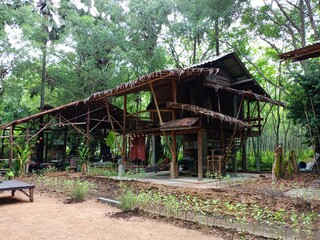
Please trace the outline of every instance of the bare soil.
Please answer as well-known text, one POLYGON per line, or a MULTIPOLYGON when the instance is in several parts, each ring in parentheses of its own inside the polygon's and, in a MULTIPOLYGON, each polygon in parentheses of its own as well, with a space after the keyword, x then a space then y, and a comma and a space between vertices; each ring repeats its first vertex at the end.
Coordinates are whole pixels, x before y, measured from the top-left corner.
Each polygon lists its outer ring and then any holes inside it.
POLYGON ((0 210, 1 214, 0 221, 0 227, 1 239, 21 240, 26 239, 30 240, 43 239, 108 239, 112 240, 125 239, 152 239, 156 240, 171 239, 179 239, 183 240, 194 239, 215 239, 217 240, 224 239, 216 234, 207 234, 195 230, 191 230, 158 220, 132 213, 124 214, 118 209, 109 205, 100 203, 92 199, 80 203, 64 204, 62 199, 45 195, 38 192, 33 203, 27 201, 25 196, 17 192, 15 198, 7 197, 11 192, 5 192, 0 194, 0 210))

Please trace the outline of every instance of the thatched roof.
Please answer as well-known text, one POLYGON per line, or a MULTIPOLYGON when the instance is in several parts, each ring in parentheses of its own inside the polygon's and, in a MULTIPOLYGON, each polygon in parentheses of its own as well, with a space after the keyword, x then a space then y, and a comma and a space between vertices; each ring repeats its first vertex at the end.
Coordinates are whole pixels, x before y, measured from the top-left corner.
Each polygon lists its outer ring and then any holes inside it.
POLYGON ((193 112, 197 114, 204 115, 211 117, 212 119, 216 119, 226 123, 228 123, 232 125, 239 126, 240 128, 244 128, 251 129, 251 125, 233 117, 231 117, 227 115, 213 111, 209 110, 205 108, 200 107, 193 105, 168 102, 167 105, 168 108, 180 109, 189 111, 193 112))
POLYGON ((248 99, 252 100, 256 100, 260 102, 266 102, 274 105, 278 105, 284 107, 285 107, 285 104, 279 101, 272 100, 272 99, 258 94, 251 91, 244 90, 240 90, 224 86, 213 84, 208 84, 208 83, 204 85, 206 86, 214 89, 217 91, 219 90, 231 93, 236 95, 240 95, 243 96, 248 99))
POLYGON ((216 68, 193 68, 187 67, 189 68, 183 68, 171 70, 165 70, 151 73, 143 76, 133 81, 120 84, 114 88, 99 92, 95 93, 88 97, 85 101, 89 101, 93 99, 97 99, 109 97, 114 96, 118 96, 126 94, 150 89, 150 83, 156 84, 160 82, 163 84, 170 80, 175 79, 183 80, 203 74, 210 74, 218 72, 216 68))
POLYGON ((31 121, 32 120, 38 119, 46 115, 50 115, 58 117, 58 115, 62 116, 61 124, 72 123, 82 123, 86 121, 88 110, 90 113, 90 118, 92 118, 91 124, 96 125, 99 120, 104 120, 99 124, 102 126, 110 125, 105 117, 106 113, 106 107, 108 103, 109 109, 115 119, 123 119, 123 110, 113 105, 109 102, 107 100, 103 101, 91 101, 89 107, 89 103, 83 100, 78 101, 72 102, 61 106, 44 111, 40 112, 24 118, 22 118, 0 126, 0 129, 6 129, 11 125, 13 126, 31 121))
MULTIPOLYGON (((90 112, 97 111, 101 108, 100 115, 106 115, 105 106, 107 101, 111 110, 113 114, 118 115, 123 115, 123 111, 108 102, 108 97, 121 95, 150 89, 150 83, 157 84, 163 84, 167 83, 167 81, 178 78, 180 80, 184 80, 198 76, 202 74, 210 74, 215 73, 218 69, 210 68, 183 68, 181 69, 169 70, 165 70, 156 72, 149 74, 143 76, 134 81, 123 83, 114 88, 108 90, 95 93, 83 100, 76 101, 54 108, 41 112, 32 115, 21 119, 15 120, 9 123, 0 126, 0 129, 5 129, 12 125, 16 125, 30 121, 41 117, 48 114, 53 115, 61 113, 66 115, 70 118, 79 118, 84 119, 86 111, 90 104, 90 112)), ((96 119, 102 119, 102 116, 100 116, 96 119)), ((107 124, 100 124, 101 126, 107 124)))

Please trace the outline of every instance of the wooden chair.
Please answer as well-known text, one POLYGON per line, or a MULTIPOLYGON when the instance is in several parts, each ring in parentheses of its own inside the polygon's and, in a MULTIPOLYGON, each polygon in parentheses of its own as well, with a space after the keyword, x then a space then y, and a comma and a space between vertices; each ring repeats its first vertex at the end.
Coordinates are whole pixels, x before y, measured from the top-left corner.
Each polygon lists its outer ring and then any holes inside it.
POLYGON ((207 173, 211 173, 211 174, 215 175, 220 178, 222 175, 222 169, 225 159, 225 155, 223 150, 221 149, 212 149, 211 151, 211 155, 207 156, 207 173))
POLYGON ((77 169, 76 165, 76 161, 78 160, 74 159, 71 159, 70 162, 69 168, 69 172, 72 172, 70 171, 76 172, 76 167, 77 169))

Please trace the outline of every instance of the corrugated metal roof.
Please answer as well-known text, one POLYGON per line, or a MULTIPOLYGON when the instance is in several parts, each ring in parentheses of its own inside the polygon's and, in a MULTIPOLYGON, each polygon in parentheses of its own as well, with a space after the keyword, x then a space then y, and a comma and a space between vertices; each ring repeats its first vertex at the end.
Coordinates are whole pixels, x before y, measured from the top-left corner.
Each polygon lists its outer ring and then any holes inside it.
POLYGON ((320 42, 317 42, 317 43, 301 48, 285 53, 279 55, 280 59, 285 61, 287 60, 291 60, 294 61, 292 62, 305 60, 311 58, 320 57, 320 42))

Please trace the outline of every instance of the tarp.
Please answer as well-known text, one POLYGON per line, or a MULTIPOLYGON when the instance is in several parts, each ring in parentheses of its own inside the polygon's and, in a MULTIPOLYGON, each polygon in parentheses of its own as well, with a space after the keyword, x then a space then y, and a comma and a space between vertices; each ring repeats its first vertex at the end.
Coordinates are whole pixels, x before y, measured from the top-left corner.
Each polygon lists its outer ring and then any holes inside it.
POLYGON ((136 135, 131 138, 130 156, 130 160, 132 161, 133 160, 139 159, 143 161, 146 160, 146 153, 145 136, 143 135, 136 135))

